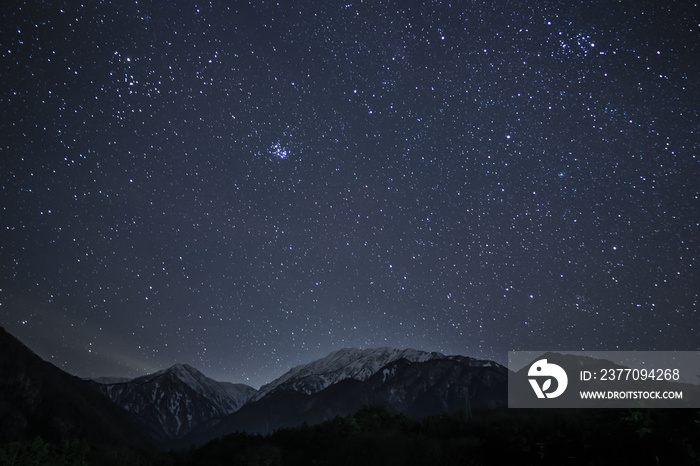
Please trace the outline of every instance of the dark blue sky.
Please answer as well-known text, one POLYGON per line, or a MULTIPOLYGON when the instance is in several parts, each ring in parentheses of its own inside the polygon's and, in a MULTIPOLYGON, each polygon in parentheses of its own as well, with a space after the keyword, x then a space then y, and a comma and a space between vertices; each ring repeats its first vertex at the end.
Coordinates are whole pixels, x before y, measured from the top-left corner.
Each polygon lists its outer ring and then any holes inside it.
POLYGON ((215 378, 260 386, 290 368, 343 347, 406 347, 506 361, 507 350, 698 350, 700 319, 698 312, 698 249, 700 241, 699 7, 689 2, 627 1, 557 2, 398 2, 394 1, 188 2, 178 0, 161 5, 150 2, 9 2, 0 14, 0 323, 46 359, 79 376, 144 374, 182 361, 215 378))

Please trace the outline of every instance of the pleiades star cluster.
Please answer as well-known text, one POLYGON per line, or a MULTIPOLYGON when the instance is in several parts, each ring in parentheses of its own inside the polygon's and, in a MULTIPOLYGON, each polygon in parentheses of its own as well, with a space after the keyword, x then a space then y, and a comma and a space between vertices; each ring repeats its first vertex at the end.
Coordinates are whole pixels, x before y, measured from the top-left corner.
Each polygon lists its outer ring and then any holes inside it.
POLYGON ((343 347, 406 347, 506 361, 507 350, 698 350, 700 330, 698 254, 700 243, 700 8, 697 2, 602 0, 562 2, 532 0, 498 1, 147 1, 44 2, 8 0, 0 16, 0 324, 49 361, 78 376, 136 376, 180 362, 196 366, 211 377, 259 386, 291 368, 343 347))

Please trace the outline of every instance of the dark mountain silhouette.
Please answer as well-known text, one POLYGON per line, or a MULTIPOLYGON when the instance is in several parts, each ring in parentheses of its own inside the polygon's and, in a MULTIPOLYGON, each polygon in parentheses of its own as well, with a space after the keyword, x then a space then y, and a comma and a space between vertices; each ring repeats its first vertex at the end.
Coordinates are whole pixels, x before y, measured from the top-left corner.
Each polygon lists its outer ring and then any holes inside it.
POLYGON ((84 439, 92 442, 119 445, 150 445, 150 441, 139 424, 125 412, 91 387, 89 383, 68 374, 40 358, 17 339, 0 327, 0 443, 29 440, 38 436, 47 441, 59 441, 69 439, 84 439))

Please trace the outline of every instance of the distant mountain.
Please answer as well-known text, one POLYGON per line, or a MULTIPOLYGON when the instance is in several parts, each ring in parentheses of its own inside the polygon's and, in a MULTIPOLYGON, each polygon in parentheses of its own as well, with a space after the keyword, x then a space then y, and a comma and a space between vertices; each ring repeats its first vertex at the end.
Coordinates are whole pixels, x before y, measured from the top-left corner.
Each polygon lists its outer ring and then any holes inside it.
POLYGON ((344 379, 366 380, 382 368, 392 362, 403 359, 409 362, 423 362, 435 359, 458 359, 464 364, 474 366, 496 364, 489 361, 479 361, 461 356, 448 356, 435 352, 427 352, 410 349, 399 350, 394 348, 384 347, 364 350, 353 348, 347 348, 336 351, 323 358, 308 364, 297 366, 269 384, 263 386, 250 401, 257 401, 278 390, 296 391, 301 393, 310 394, 317 392, 344 379))
POLYGON ((0 327, 0 443, 28 440, 40 435, 45 441, 58 441, 68 439, 83 439, 98 443, 144 445, 150 443, 138 424, 109 400, 93 389, 89 383, 66 373, 42 359, 0 327))
POLYGON ((136 417, 140 422, 149 427, 152 435, 162 441, 180 438, 190 433, 193 428, 211 419, 227 415, 236 411, 242 406, 255 394, 256 390, 250 386, 212 380, 193 367, 183 364, 177 364, 167 369, 125 382, 95 384, 96 388, 115 403, 136 417))
POLYGON ((222 419, 211 421, 186 438, 183 444, 198 444, 237 431, 268 433, 283 427, 297 426, 305 422, 315 424, 334 417, 349 415, 365 406, 380 406, 392 412, 408 414, 417 418, 444 413, 465 413, 470 409, 498 408, 507 406, 507 368, 491 361, 482 361, 460 356, 445 356, 438 353, 380 348, 371 350, 343 349, 315 362, 294 368, 278 379, 262 388, 251 400, 237 412, 222 419))

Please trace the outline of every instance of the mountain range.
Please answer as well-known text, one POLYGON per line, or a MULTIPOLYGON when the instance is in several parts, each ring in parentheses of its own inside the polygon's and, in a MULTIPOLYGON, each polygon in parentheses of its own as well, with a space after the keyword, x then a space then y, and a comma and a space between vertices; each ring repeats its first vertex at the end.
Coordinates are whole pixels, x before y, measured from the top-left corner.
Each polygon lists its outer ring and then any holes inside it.
POLYGON ((191 366, 179 364, 158 372, 133 379, 109 378, 83 380, 65 373, 37 356, 21 343, 3 330, 0 334, 0 441, 8 441, 40 435, 50 438, 69 438, 72 434, 102 441, 140 445, 148 443, 165 448, 187 448, 233 432, 269 433, 280 428, 319 423, 337 416, 350 415, 365 406, 380 406, 394 413, 404 413, 418 418, 435 414, 468 412, 473 409, 505 407, 507 398, 507 369, 495 362, 409 349, 400 350, 391 348, 362 349, 348 348, 339 350, 319 360, 293 368, 277 379, 257 390, 246 385, 215 381, 191 366))
POLYGON ((402 413, 418 418, 431 415, 465 413, 472 409, 500 408, 507 406, 507 368, 491 361, 481 361, 461 356, 445 356, 439 353, 430 353, 413 350, 396 350, 389 347, 367 350, 343 349, 317 361, 294 368, 270 384, 263 386, 249 402, 236 412, 203 425, 186 438, 187 442, 197 445, 231 432, 242 431, 266 434, 280 428, 296 426, 303 423, 316 424, 337 416, 347 416, 366 406, 379 406, 393 413, 402 413))

